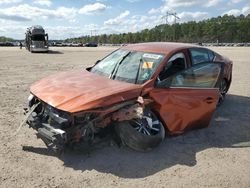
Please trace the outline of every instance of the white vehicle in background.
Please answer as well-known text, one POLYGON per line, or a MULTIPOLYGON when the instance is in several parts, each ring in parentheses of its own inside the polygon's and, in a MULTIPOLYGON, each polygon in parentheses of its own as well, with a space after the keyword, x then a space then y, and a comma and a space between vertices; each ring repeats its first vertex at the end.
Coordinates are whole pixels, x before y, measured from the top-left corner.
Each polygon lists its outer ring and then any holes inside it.
POLYGON ((26 49, 30 51, 31 52, 48 52, 49 47, 48 42, 48 35, 45 31, 42 26, 36 25, 37 26, 32 26, 28 28, 25 34, 25 39, 26 49))

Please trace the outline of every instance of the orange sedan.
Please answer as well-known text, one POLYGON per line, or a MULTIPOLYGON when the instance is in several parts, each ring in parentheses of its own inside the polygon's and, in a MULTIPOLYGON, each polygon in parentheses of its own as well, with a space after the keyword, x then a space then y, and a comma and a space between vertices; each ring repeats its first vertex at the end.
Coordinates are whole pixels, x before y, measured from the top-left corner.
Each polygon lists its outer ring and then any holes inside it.
POLYGON ((97 61, 95 65, 84 70, 60 73, 43 79, 31 86, 29 100, 29 108, 27 112, 27 123, 38 132, 38 136, 44 141, 49 148, 58 151, 63 150, 65 146, 82 143, 91 145, 108 129, 114 130, 121 142, 138 151, 147 151, 159 145, 164 138, 166 133, 171 135, 182 133, 190 129, 199 128, 208 126, 216 107, 222 103, 230 86, 232 75, 232 61, 208 49, 195 45, 179 43, 144 43, 125 46, 115 51, 101 60, 97 61))

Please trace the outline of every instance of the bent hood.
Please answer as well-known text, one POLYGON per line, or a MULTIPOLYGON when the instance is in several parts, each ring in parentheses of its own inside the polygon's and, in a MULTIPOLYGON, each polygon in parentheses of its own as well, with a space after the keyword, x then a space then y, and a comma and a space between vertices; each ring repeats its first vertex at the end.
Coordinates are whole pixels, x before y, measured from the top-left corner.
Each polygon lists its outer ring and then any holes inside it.
POLYGON ((88 109, 101 107, 109 105, 138 97, 141 91, 141 86, 139 85, 109 79, 105 77, 84 70, 82 71, 75 71, 58 73, 58 74, 47 77, 37 82, 31 86, 31 93, 38 97, 43 101, 52 106, 61 110, 66 111, 73 113, 88 109))

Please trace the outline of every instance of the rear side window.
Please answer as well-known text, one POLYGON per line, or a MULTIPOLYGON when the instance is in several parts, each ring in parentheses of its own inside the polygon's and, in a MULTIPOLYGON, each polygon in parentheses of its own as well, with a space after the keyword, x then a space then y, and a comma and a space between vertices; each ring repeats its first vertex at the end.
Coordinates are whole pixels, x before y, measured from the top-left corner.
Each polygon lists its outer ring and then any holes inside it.
POLYGON ((164 86, 164 85, 172 87, 180 87, 205 88, 213 88, 215 87, 221 73, 222 68, 221 64, 213 63, 200 63, 174 75, 161 82, 160 86, 164 86))
POLYGON ((189 49, 193 65, 206 62, 210 62, 213 61, 214 57, 214 53, 211 51, 206 49, 198 48, 192 48, 190 49, 189 49))

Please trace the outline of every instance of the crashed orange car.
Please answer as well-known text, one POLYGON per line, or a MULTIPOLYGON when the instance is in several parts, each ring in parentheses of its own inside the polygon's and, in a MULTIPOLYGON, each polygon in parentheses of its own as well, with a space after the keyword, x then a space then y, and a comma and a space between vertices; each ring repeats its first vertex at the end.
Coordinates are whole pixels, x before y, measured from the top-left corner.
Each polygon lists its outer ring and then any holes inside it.
POLYGON ((191 129, 207 127, 217 106, 222 103, 229 88, 232 78, 232 61, 209 49, 190 44, 176 43, 162 43, 144 43, 125 46, 113 52, 101 60, 97 61, 95 65, 84 70, 64 72, 42 79, 31 86, 28 101, 27 117, 26 121, 28 125, 36 130, 38 137, 42 139, 48 147, 56 151, 61 151, 67 146, 71 146, 75 144, 86 144, 90 146, 111 126, 121 142, 133 149, 140 151, 147 151, 157 146, 163 141, 166 134, 171 135, 180 134, 191 129))

